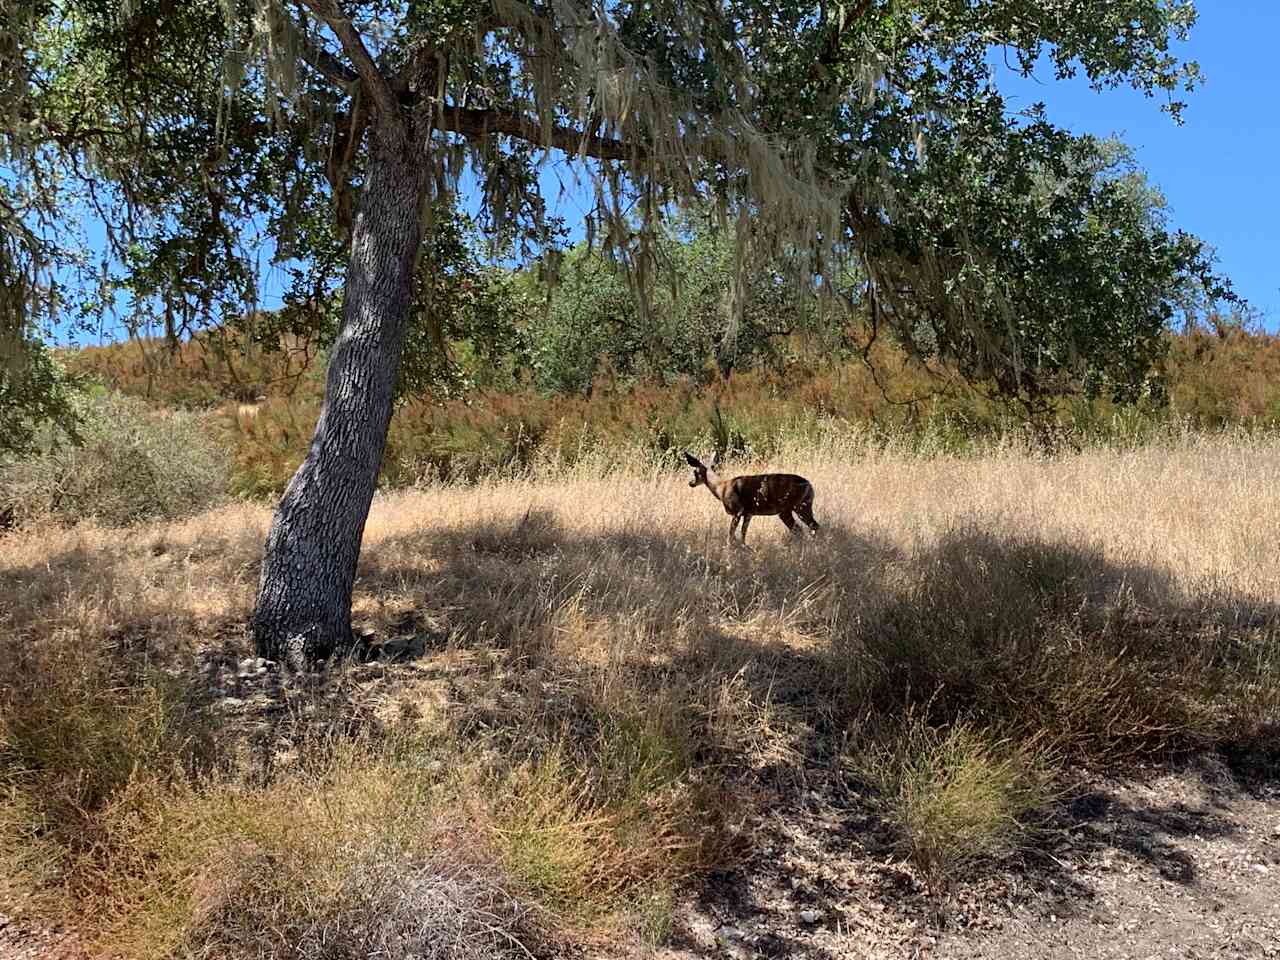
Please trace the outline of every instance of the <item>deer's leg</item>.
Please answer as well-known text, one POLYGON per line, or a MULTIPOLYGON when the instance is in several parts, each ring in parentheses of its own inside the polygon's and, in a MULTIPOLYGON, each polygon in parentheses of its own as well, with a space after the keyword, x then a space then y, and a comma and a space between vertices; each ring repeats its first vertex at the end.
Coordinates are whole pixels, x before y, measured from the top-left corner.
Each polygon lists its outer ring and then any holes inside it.
POLYGON ((750 513, 742 515, 741 538, 741 542, 745 547, 746 541, 746 536, 751 517, 750 513))
POLYGON ((797 511, 801 519, 811 530, 815 534, 819 531, 820 527, 814 518, 812 512, 812 500, 811 498, 798 506, 797 511))
POLYGON ((779 514, 779 518, 786 526, 791 533, 796 533, 797 529, 794 516, 791 511, 784 511, 779 514))
POLYGON ((731 524, 729 530, 729 538, 730 542, 733 542, 735 538, 735 534, 741 519, 739 515, 734 515, 731 520, 731 524))

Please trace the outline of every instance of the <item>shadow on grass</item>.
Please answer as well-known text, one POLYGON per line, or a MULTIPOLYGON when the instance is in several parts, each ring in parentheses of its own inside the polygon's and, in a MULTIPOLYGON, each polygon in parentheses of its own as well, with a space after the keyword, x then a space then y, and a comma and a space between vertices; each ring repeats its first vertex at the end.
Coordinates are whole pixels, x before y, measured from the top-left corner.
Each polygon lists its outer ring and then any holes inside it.
MULTIPOLYGON (((1252 597, 1185 594, 1165 571, 1114 564, 1101 548, 963 528, 909 552, 874 534, 830 524, 813 540, 756 524, 750 550, 727 545, 719 521, 705 532, 670 535, 632 526, 586 533, 565 529, 550 512, 531 510, 519 519, 428 530, 382 541, 366 550, 357 579, 357 600, 394 594, 403 601, 367 621, 374 634, 362 651, 314 677, 284 678, 272 669, 242 662, 251 652, 243 626, 227 623, 180 672, 193 702, 250 741, 261 777, 271 777, 273 757, 331 737, 380 728, 366 688, 395 681, 400 668, 447 680, 451 722, 460 734, 487 737, 501 751, 525 755, 554 734, 595 745, 620 707, 642 715, 665 702, 687 738, 690 767, 715 780, 734 813, 750 825, 750 845, 736 862, 702 875, 704 908, 725 925, 767 922, 758 949, 779 956, 820 949, 787 911, 866 896, 907 915, 924 902, 918 876, 884 861, 902 848, 901 830, 883 814, 874 790, 846 768, 859 722, 892 722, 910 708, 938 727, 968 720, 1020 739, 1050 730, 1063 757, 1120 775, 1139 757, 1165 762, 1207 751, 1220 753, 1240 781, 1275 775, 1275 654, 1280 608, 1252 597), (862 873, 860 893, 793 878, 778 860, 802 840, 822 862, 862 873), (434 668, 435 655, 459 651, 497 652, 459 677, 434 668)), ((1236 829, 1229 812, 1134 804, 1098 787, 1048 811, 1037 837, 1072 836, 1071 856, 1090 858, 1118 851, 1179 884, 1197 883, 1197 864, 1178 842, 1189 836, 1226 836, 1236 829)), ((78 548, 36 567, 0 572, 0 597, 23 595, 27 604, 55 606, 68 578, 93 576, 106 592, 129 575, 78 548)), ((1028 845, 1013 864, 1027 886, 1085 899, 1089 893, 1047 840, 1028 845)), ((124 609, 110 627, 117 640, 102 655, 135 664, 171 640, 153 616, 124 609)))
MULTIPOLYGON (((1058 760, 1135 778, 1138 760, 1167 768, 1206 751, 1226 761, 1242 790, 1255 778, 1275 777, 1276 653, 1280 608, 1255 597, 1185 593, 1169 572, 1113 563, 1099 545, 1051 542, 974 528, 960 529, 908 553, 873 534, 829 524, 816 539, 758 533, 749 551, 729 546, 709 533, 670 535, 631 527, 586 534, 566 529, 550 513, 531 510, 518 520, 454 527, 386 541, 367 552, 357 587, 368 595, 391 588, 416 598, 419 618, 437 625, 421 649, 437 649, 441 637, 505 649, 512 664, 579 695, 549 700, 529 688, 503 709, 481 708, 475 726, 497 732, 505 749, 518 750, 530 715, 589 740, 610 707, 595 690, 628 687, 636 704, 675 689, 696 747, 695 762, 723 777, 725 793, 745 800, 741 813, 761 826, 743 863, 709 874, 706 906, 728 925, 773 917, 764 954, 787 955, 787 927, 813 951, 810 934, 761 896, 787 889, 786 903, 803 904, 792 881, 762 848, 780 849, 795 839, 764 825, 771 818, 809 836, 830 862, 883 860, 902 848, 902 834, 882 813, 873 789, 842 765, 859 722, 891 723, 909 709, 940 728, 964 720, 1022 741, 1043 734, 1058 760)), ((1042 812, 1029 841, 1011 861, 1027 887, 1089 895, 1054 845, 1071 832, 1070 857, 1088 860, 1116 851, 1167 879, 1194 886, 1198 867, 1179 840, 1231 835, 1231 812, 1128 802, 1099 788, 1042 812)), ((924 896, 917 874, 879 866, 872 894, 895 911, 924 896)))
POLYGON ((677 676, 741 674, 747 691, 827 727, 842 727, 853 714, 869 709, 885 713, 924 703, 940 723, 974 715, 1012 729, 1053 720, 1069 724, 1071 759, 1109 761, 1237 745, 1243 719, 1261 729, 1278 700, 1261 690, 1251 715, 1224 722, 1207 707, 1212 697, 1240 693, 1231 684, 1274 677, 1280 606, 1251 597, 1185 594, 1166 571, 1113 564, 1098 545, 1072 545, 963 528, 909 554, 886 540, 833 525, 815 539, 785 534, 748 550, 694 536, 621 529, 586 535, 564 530, 550 513, 531 511, 518 521, 455 527, 382 541, 362 560, 356 594, 401 593, 415 605, 374 626, 386 638, 412 641, 392 648, 400 659, 441 649, 452 642, 493 644, 535 662, 551 654, 568 609, 581 618, 579 641, 611 646, 612 663, 641 685, 677 676), (626 627, 642 639, 621 644, 602 634, 626 627), (1071 711, 1109 705, 1097 718, 1071 711))

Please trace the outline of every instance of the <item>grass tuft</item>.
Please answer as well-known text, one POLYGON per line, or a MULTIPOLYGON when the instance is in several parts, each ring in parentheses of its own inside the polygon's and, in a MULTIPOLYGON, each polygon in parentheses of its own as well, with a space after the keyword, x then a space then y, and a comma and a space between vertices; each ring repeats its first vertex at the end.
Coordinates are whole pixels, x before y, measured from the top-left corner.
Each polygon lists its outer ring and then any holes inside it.
POLYGON ((220 753, 204 699, 180 679, 116 651, 80 649, 63 639, 44 643, 0 642, 0 791, 7 799, 0 815, 0 886, 7 886, 11 897, 19 900, 34 896, 51 884, 72 881, 102 841, 102 814, 135 788, 187 778, 215 767, 220 753))
POLYGON ((979 858, 995 856, 1014 848, 1023 830, 1022 818, 1045 803, 1050 794, 1051 754, 1034 743, 1016 743, 962 721, 945 728, 931 727, 918 717, 907 717, 890 734, 883 734, 855 754, 855 769, 877 789, 887 818, 901 831, 900 849, 933 884, 941 886, 956 869, 979 858))

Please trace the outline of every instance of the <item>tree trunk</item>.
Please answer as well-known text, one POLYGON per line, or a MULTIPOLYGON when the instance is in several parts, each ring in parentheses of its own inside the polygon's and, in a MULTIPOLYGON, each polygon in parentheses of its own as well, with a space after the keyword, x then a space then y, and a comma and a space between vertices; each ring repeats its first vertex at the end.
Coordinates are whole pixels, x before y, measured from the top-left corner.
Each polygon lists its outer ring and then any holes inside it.
POLYGON ((272 521, 263 562, 253 626, 257 655, 301 666, 349 646, 351 639, 351 595, 363 534, 383 456, 421 232, 419 213, 425 158, 414 155, 403 124, 380 121, 371 128, 370 162, 352 229, 351 252, 345 290, 342 328, 332 350, 322 408, 308 455, 291 480, 272 521))

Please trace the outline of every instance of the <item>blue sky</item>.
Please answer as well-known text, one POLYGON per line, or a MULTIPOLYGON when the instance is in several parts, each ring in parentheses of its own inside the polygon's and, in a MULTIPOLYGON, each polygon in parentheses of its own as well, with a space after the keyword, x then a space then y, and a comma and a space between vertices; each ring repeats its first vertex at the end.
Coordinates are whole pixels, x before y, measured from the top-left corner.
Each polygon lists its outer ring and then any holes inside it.
POLYGON ((1181 127, 1159 109, 1160 102, 1126 88, 1094 93, 1083 78, 1055 82, 1051 68, 1041 69, 1036 80, 1001 76, 1001 85, 1015 110, 1043 100, 1052 120, 1078 133, 1115 134, 1135 148, 1137 160, 1168 199, 1173 225, 1197 235, 1217 249, 1222 271, 1232 278, 1237 290, 1261 312, 1269 330, 1280 326, 1280 273, 1275 246, 1280 236, 1280 113, 1274 92, 1280 37, 1280 4, 1273 0, 1201 0, 1199 21, 1178 56, 1199 62, 1205 76, 1204 85, 1185 98, 1187 106, 1181 127))

